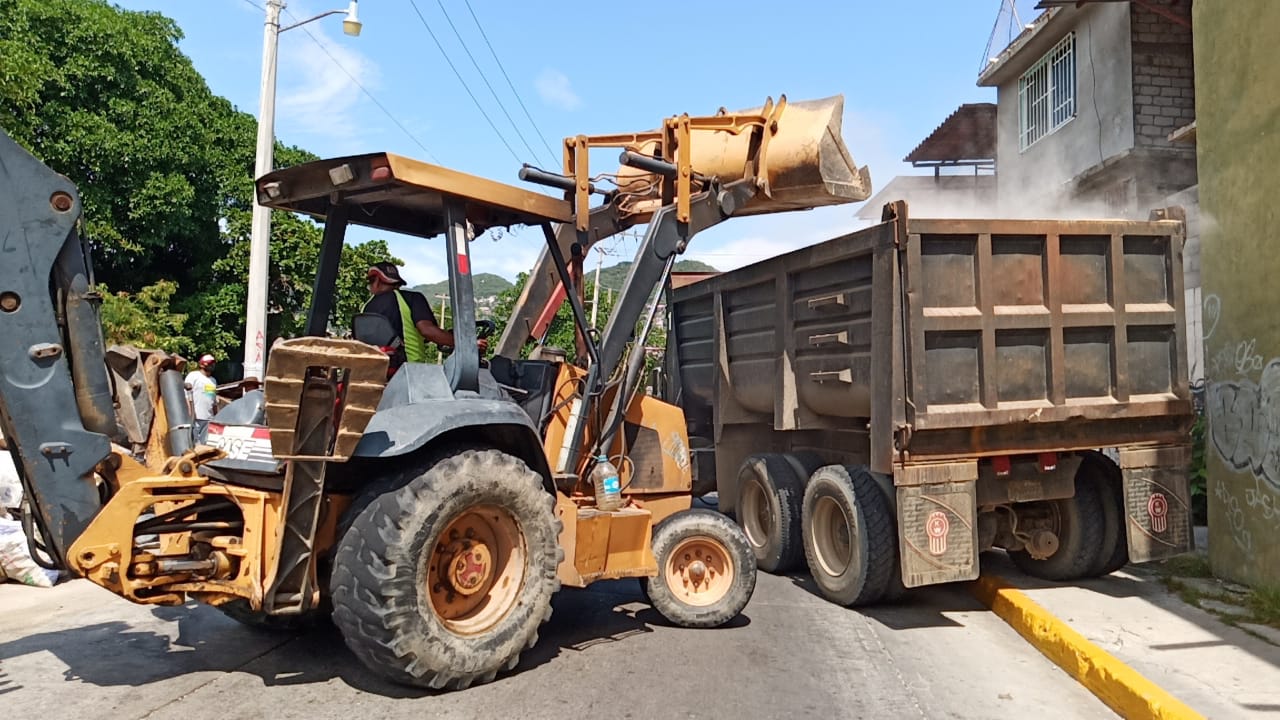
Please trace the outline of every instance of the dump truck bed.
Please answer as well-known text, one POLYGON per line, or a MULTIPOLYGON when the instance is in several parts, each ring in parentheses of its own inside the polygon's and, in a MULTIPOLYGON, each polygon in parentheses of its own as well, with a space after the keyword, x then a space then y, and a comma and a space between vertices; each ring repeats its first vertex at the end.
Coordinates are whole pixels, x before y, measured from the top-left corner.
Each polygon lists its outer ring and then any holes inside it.
POLYGON ((891 473, 894 463, 1118 446, 1125 443, 1182 442, 1192 414, 1187 378, 1181 256, 1185 229, 1178 221, 982 220, 909 219, 903 202, 887 206, 883 223, 671 291, 672 347, 680 370, 674 380, 692 427, 720 436, 726 426, 767 423, 776 431, 847 431, 869 434, 868 462, 876 472, 891 473))

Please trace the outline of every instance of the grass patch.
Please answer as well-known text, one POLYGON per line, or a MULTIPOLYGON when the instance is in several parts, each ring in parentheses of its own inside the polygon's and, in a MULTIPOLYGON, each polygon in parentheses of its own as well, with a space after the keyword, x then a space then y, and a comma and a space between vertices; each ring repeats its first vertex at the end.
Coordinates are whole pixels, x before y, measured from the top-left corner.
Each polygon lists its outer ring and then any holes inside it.
POLYGON ((1165 577, 1165 583, 1168 588, 1180 597, 1183 602, 1196 607, 1200 607, 1200 603, 1204 596, 1198 589, 1185 584, 1172 577, 1165 577))
POLYGON ((1275 627, 1280 627, 1280 587, 1276 586, 1255 588, 1250 594, 1248 600, 1248 605, 1254 616, 1260 622, 1275 627))
POLYGON ((1213 577, 1207 556, 1193 553, 1185 555, 1176 556, 1157 564, 1161 571, 1170 576, 1199 578, 1209 578, 1213 577))

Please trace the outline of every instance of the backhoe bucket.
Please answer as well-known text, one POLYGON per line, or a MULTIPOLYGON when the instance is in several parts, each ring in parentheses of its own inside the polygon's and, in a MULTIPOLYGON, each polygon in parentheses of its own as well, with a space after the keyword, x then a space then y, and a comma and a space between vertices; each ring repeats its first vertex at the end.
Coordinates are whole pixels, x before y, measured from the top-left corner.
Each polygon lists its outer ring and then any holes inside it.
MULTIPOLYGON (((844 98, 838 95, 824 99, 786 103, 778 119, 777 132, 769 140, 763 157, 764 175, 768 181, 769 194, 759 193, 734 214, 740 216, 792 211, 866 200, 872 193, 869 173, 866 167, 858 169, 843 140, 841 132, 844 98)), ((751 136, 750 132, 732 133, 694 129, 692 136, 692 166, 695 173, 718 177, 724 184, 741 179, 747 170, 751 136)), ((624 166, 619 171, 619 184, 626 184, 626 178, 644 175, 643 171, 624 166)), ((652 154, 657 143, 650 142, 640 146, 641 153, 652 154)), ((765 108, 759 107, 730 114, 762 114, 765 108)))

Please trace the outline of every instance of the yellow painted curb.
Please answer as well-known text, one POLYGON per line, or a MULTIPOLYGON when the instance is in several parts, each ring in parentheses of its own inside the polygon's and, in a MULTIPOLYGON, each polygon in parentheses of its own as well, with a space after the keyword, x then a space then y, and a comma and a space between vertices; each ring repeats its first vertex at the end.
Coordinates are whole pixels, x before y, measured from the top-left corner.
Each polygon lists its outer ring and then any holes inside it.
POLYGON ((1158 720, 1204 720, 1202 716, 1136 671, 1093 643, 1001 578, 983 575, 972 584, 973 594, 1047 657, 1082 684, 1118 714, 1127 719, 1150 718, 1158 720))

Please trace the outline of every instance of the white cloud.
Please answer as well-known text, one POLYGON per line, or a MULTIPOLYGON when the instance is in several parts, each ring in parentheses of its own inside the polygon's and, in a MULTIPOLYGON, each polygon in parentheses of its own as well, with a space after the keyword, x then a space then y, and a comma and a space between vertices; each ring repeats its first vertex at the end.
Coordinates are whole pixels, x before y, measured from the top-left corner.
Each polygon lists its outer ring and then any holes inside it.
POLYGON ((366 56, 329 37, 320 22, 282 34, 278 60, 276 135, 286 143, 300 143, 289 138, 289 134, 302 133, 331 141, 335 146, 324 150, 326 155, 358 150, 367 144, 369 132, 368 118, 357 118, 357 110, 364 98, 360 85, 370 89, 377 85, 379 74, 376 64, 366 56), (314 43, 304 30, 316 38, 314 43))
POLYGON ((581 99, 573 90, 569 79, 565 74, 555 69, 547 68, 540 73, 535 82, 535 88, 544 102, 563 110, 570 111, 578 109, 581 105, 581 99))

